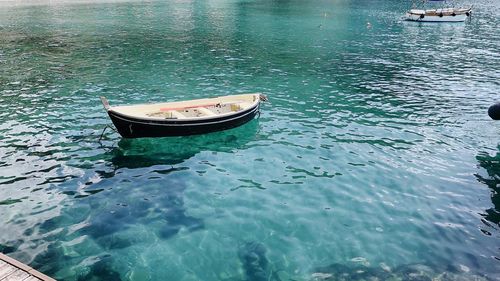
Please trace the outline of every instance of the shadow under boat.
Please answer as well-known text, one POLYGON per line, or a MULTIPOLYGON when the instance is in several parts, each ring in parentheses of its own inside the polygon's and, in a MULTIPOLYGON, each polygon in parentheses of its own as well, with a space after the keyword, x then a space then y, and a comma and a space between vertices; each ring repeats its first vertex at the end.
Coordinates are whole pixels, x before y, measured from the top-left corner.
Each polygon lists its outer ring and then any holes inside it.
POLYGON ((204 151, 215 152, 231 152, 236 150, 245 149, 251 146, 250 144, 260 139, 258 133, 260 128, 258 118, 242 126, 228 130, 206 134, 179 137, 157 138, 122 139, 114 146, 102 155, 104 159, 110 162, 115 169, 126 168, 139 168, 148 167, 156 165, 174 165, 182 163, 187 160, 204 151))

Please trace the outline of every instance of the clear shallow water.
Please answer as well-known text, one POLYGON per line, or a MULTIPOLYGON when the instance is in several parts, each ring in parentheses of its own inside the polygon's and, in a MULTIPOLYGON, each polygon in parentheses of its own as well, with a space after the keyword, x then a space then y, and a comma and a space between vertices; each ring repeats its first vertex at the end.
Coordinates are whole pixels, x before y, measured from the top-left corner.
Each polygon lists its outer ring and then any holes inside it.
POLYGON ((351 279, 366 277, 356 275, 360 268, 383 279, 384 272, 407 273, 412 270, 486 275, 492 279, 499 278, 500 259, 498 183, 500 178, 498 135, 500 123, 490 121, 485 111, 498 97, 500 74, 499 4, 494 1, 477 1, 473 21, 462 24, 416 24, 399 20, 408 6, 398 1, 198 1, 185 1, 22 5, 6 2, 0 11, 0 250, 60 280, 262 280, 263 273, 277 280, 310 280, 325 274, 349 273, 351 279), (233 130, 201 136, 160 139, 124 140, 110 132, 101 144, 97 142, 103 127, 110 123, 97 97, 105 95, 112 104, 177 100, 255 91, 266 93, 272 102, 263 106, 261 118, 233 130))

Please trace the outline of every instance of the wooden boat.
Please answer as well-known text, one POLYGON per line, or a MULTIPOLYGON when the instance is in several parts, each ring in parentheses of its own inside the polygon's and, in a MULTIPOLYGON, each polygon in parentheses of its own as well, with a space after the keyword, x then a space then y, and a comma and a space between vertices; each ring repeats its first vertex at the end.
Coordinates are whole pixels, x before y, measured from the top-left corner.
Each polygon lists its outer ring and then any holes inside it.
POLYGON ((412 9, 406 13, 406 20, 410 21, 429 22, 462 22, 466 20, 471 14, 472 7, 467 8, 453 8, 431 9, 430 10, 412 9))
POLYGON ((116 106, 110 106, 105 97, 100 97, 103 105, 117 130, 122 137, 127 138, 181 136, 208 133, 227 129, 239 126, 253 119, 259 111, 260 101, 267 100, 266 96, 259 93, 245 94, 224 96, 213 98, 174 102, 162 103, 116 106))

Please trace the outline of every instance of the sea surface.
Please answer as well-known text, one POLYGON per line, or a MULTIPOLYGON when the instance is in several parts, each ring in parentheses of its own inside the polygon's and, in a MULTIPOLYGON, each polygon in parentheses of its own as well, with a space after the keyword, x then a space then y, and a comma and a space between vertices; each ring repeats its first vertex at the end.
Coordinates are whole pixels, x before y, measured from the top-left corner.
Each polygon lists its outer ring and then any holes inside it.
POLYGON ((489 120, 487 107, 500 99, 500 0, 478 0, 456 4, 475 4, 472 18, 464 23, 426 24, 401 20, 411 1, 382 0, 278 1, 264 0, 146 1, 0 1, 0 251, 60 280, 276 280, 367 280, 371 278, 402 280, 500 280, 500 121, 489 120), (261 91, 271 101, 262 105, 260 117, 238 128, 199 136, 128 140, 108 129, 98 141, 104 128, 111 123, 98 98, 105 95, 112 105, 182 100, 261 91))

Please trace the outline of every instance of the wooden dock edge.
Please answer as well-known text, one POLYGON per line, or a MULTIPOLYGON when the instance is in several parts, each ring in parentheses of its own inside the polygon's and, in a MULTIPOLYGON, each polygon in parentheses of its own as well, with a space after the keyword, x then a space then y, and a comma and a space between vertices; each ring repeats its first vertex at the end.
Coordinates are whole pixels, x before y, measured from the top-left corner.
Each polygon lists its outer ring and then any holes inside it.
POLYGON ((0 261, 4 261, 12 266, 25 272, 32 276, 37 278, 43 281, 56 281, 56 280, 42 273, 41 273, 34 269, 8 256, 1 253, 0 254, 0 261))

